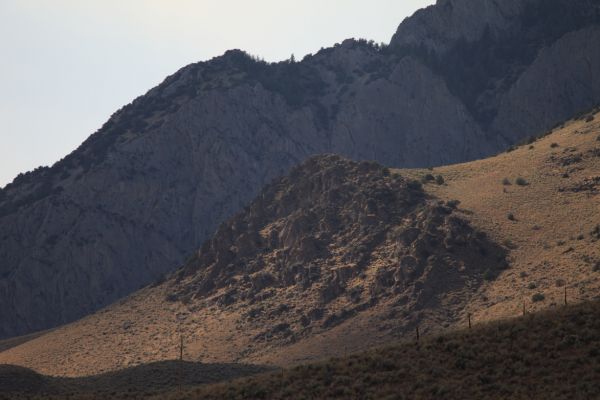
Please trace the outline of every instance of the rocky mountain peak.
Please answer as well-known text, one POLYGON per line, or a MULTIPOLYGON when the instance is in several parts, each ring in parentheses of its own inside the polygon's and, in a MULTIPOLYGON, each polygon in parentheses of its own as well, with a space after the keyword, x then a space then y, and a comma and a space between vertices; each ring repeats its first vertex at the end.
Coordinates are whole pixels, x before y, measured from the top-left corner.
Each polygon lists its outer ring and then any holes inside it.
POLYGON ((461 0, 438 0, 436 5, 420 10, 402 22, 392 39, 390 45, 395 48, 412 47, 421 47, 440 56, 450 50, 460 39, 470 43, 477 41, 488 31, 497 35, 512 28, 527 5, 535 2, 537 0, 483 0, 479 1, 461 0))

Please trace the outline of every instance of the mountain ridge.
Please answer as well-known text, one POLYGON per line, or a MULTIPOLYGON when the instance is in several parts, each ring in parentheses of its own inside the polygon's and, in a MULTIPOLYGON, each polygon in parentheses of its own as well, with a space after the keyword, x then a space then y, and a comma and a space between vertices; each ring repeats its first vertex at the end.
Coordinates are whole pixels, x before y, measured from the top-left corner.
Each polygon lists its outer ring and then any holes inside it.
MULTIPOLYGON (((598 85, 583 86, 578 83, 581 62, 568 63, 568 57, 589 61, 589 79, 596 83, 597 57, 586 57, 600 40, 598 8, 592 1, 553 1, 561 11, 566 7, 576 16, 557 26, 553 14, 521 32, 538 37, 549 27, 572 35, 559 44, 531 40, 531 60, 512 55, 497 56, 519 31, 486 39, 491 51, 483 54, 490 61, 501 61, 500 78, 484 68, 469 81, 468 91, 461 93, 448 77, 462 78, 464 63, 456 62, 457 55, 486 66, 475 48, 458 40, 454 58, 433 59, 418 50, 399 44, 397 34, 389 47, 376 45, 363 40, 349 40, 297 62, 264 63, 242 52, 233 50, 222 56, 183 68, 118 112, 96 133, 57 165, 20 177, 0 191, 0 301, 3 305, 0 338, 52 327, 78 318, 112 302, 174 269, 217 228, 218 224, 248 204, 261 187, 310 156, 321 153, 337 153, 353 159, 372 159, 393 167, 432 166, 480 158, 492 154, 525 137, 539 132, 600 101, 598 85), (543 87, 549 93, 560 93, 555 102, 535 96, 530 88, 543 87), (520 71, 522 91, 506 83, 515 80, 513 70, 520 71), (502 103, 502 120, 486 121, 498 111, 502 103), (512 120, 513 110, 531 109, 512 120), (559 83, 555 86, 541 85, 551 77, 559 83), (542 47, 553 49, 537 60, 542 47), (561 66, 554 71, 544 67, 555 63, 561 66), (577 46, 584 34, 588 46, 577 46), (481 125, 482 117, 494 130, 481 125)), ((440 2, 417 16, 428 14, 453 2, 440 2)), ((401 26, 413 26, 417 19, 405 21, 401 26)))

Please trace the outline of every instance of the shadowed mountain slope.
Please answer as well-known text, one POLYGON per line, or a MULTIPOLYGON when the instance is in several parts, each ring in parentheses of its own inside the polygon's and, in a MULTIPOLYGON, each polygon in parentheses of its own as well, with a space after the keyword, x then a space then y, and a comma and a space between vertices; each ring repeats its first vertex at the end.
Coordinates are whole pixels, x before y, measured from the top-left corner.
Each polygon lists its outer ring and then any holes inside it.
POLYGON ((388 48, 350 39, 297 62, 263 63, 236 49, 212 60, 186 66, 155 88, 114 114, 108 122, 72 153, 54 165, 21 175, 0 191, 0 337, 7 337, 55 326, 79 318, 135 290, 182 264, 185 257, 204 242, 222 222, 249 203, 263 186, 313 154, 336 153, 355 159, 370 159, 395 167, 421 167, 469 160, 489 155, 528 135, 536 134, 576 112, 600 102, 598 43, 600 39, 598 3, 592 1, 574 0, 483 1, 447 0, 420 12, 403 22, 388 48))

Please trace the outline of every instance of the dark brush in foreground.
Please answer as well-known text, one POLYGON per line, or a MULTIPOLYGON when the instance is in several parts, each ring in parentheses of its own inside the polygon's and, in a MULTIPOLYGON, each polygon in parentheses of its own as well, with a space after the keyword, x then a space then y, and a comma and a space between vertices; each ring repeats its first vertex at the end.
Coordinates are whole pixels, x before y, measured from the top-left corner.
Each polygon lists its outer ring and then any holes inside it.
POLYGON ((65 398, 76 397, 105 398, 118 397, 132 395, 146 397, 157 393, 166 392, 181 387, 185 387, 234 379, 243 376, 269 371, 272 367, 253 365, 228 363, 216 364, 199 363, 176 361, 165 361, 146 364, 109 373, 78 378, 68 378, 45 376, 23 367, 0 364, 0 399, 33 398, 65 398))

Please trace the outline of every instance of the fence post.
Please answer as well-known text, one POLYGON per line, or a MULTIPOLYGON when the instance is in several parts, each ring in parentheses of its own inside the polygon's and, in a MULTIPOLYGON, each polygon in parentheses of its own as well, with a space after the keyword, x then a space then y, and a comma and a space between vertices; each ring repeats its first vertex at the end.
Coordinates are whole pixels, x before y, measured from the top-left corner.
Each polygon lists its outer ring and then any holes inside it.
POLYGON ((416 328, 416 339, 418 345, 420 338, 419 330, 419 326, 417 323, 416 328))
POLYGON ((470 330, 472 326, 471 321, 471 313, 469 313, 468 316, 468 326, 470 330))
POLYGON ((182 364, 183 358, 183 333, 180 329, 180 356, 179 358, 180 362, 178 368, 178 388, 181 396, 183 384, 183 362, 182 364))
POLYGON ((564 290, 564 305, 566 306, 568 304, 567 301, 567 288, 565 285, 564 290))
POLYGON ((180 333, 180 361, 183 361, 183 346, 184 348, 183 341, 183 335, 184 334, 180 333))

